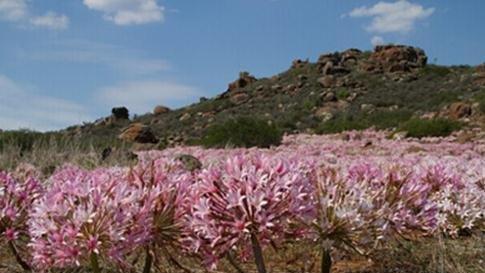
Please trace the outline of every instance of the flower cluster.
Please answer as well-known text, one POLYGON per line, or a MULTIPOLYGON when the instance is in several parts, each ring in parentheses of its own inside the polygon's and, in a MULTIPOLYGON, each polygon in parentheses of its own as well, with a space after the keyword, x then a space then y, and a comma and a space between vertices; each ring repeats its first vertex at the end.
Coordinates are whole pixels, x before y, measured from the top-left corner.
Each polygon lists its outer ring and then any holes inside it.
POLYGON ((8 241, 14 241, 27 236, 27 220, 34 201, 41 194, 43 190, 37 173, 32 166, 22 165, 13 173, 1 172, 0 170, 0 238, 4 238, 8 241))
POLYGON ((126 170, 116 168, 87 171, 68 165, 57 172, 46 182, 50 184, 46 193, 34 203, 34 207, 29 220, 29 229, 31 238, 32 260, 34 267, 41 269, 74 267, 88 264, 98 257, 115 264, 126 267, 125 257, 150 239, 150 227, 152 219, 150 215, 151 206, 143 201, 144 192, 126 181, 126 170))
POLYGON ((297 161, 284 159, 263 154, 251 154, 249 155, 236 155, 227 159, 224 163, 212 166, 202 171, 197 182, 197 191, 194 197, 194 205, 189 217, 189 228, 192 232, 192 243, 194 252, 203 252, 207 265, 212 265, 231 250, 237 250, 243 258, 248 256, 251 251, 252 244, 256 241, 263 246, 283 240, 286 236, 295 235, 297 224, 296 219, 301 215, 308 215, 312 210, 311 194, 312 186, 303 168, 299 168, 297 161))
POLYGON ((173 248, 201 258, 206 267, 214 268, 221 258, 254 259, 259 272, 266 272, 262 253, 266 246, 283 244, 289 241, 304 240, 322 245, 322 260, 330 260, 337 250, 349 250, 365 254, 394 237, 418 238, 444 232, 453 236, 485 227, 485 143, 459 144, 450 139, 438 138, 419 140, 390 140, 381 132, 366 131, 362 133, 351 132, 341 135, 319 136, 299 135, 286 137, 282 146, 269 149, 204 149, 197 147, 181 147, 159 151, 139 152, 139 164, 131 168, 116 167, 87 170, 68 165, 61 167, 42 184, 34 168, 25 166, 12 173, 0 172, 0 238, 14 245, 24 237, 28 243, 28 252, 23 260, 13 247, 17 260, 38 271, 54 268, 90 267, 94 272, 100 272, 100 267, 112 266, 122 271, 134 270, 133 263, 139 260, 140 253, 147 257, 144 272, 149 272, 154 253, 170 253, 173 248))

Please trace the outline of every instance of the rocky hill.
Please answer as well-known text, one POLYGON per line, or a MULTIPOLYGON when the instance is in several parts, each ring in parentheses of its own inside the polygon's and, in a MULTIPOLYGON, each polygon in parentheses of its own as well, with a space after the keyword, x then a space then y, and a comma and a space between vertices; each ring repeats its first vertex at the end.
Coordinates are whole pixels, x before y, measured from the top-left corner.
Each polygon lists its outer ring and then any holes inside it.
POLYGON ((468 128, 482 128, 484 123, 485 103, 485 64, 476 67, 466 66, 453 66, 449 67, 429 64, 425 52, 418 48, 399 45, 376 46, 373 52, 365 52, 355 49, 321 55, 314 63, 308 60, 295 60, 287 71, 271 77, 258 79, 247 72, 241 72, 238 79, 228 85, 227 90, 213 98, 200 98, 200 102, 175 110, 160 105, 154 108, 152 113, 130 119, 127 108, 114 108, 111 116, 78 126, 73 126, 62 131, 63 134, 75 138, 95 137, 101 139, 111 139, 120 138, 127 141, 143 143, 161 143, 168 146, 192 141, 201 137, 210 126, 238 116, 254 116, 276 125, 288 133, 305 132, 330 133, 347 129, 362 129, 373 126, 380 129, 397 127, 402 123, 412 118, 431 119, 440 117, 460 121, 468 128))

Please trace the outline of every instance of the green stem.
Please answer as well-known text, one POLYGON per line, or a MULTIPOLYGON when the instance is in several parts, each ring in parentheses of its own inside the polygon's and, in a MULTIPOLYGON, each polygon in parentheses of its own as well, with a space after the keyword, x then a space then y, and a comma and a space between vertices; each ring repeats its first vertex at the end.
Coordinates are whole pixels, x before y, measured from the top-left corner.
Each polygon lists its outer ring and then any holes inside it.
POLYGON ((246 273, 240 266, 236 261, 231 252, 228 252, 227 254, 227 258, 229 262, 234 268, 238 273, 246 273))
POLYGON ((91 260, 91 268, 93 271, 93 273, 101 273, 101 269, 99 263, 97 254, 93 253, 92 253, 90 258, 91 260))
POLYGON ((150 273, 153 261, 153 257, 150 251, 149 247, 146 247, 145 252, 146 252, 145 261, 143 272, 144 273, 150 273))
POLYGON ((330 253, 330 249, 324 249, 326 248, 322 249, 321 269, 321 273, 330 273, 331 271, 332 263, 332 259, 330 253))
POLYGON ((251 233, 251 240, 253 253, 258 272, 259 273, 265 273, 267 272, 266 269, 263 255, 262 250, 257 237, 254 233, 251 233))
POLYGON ((30 265, 25 262, 22 258, 18 252, 14 242, 10 241, 8 243, 10 250, 14 256, 17 262, 22 268, 25 271, 31 271, 31 269, 30 265))
POLYGON ((168 249, 164 249, 163 251, 165 256, 171 264, 176 266, 178 268, 187 273, 191 273, 193 272, 188 266, 184 265, 176 259, 176 258, 171 255, 168 249))

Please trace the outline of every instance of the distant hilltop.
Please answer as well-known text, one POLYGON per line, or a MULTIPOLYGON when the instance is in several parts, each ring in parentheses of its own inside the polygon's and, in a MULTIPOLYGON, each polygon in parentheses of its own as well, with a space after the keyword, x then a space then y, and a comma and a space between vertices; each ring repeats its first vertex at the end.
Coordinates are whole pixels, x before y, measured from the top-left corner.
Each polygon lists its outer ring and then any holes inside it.
POLYGON ((235 117, 249 116, 264 120, 277 126, 287 133, 307 132, 312 133, 330 133, 339 131, 372 127, 379 129, 392 129, 413 118, 424 119, 432 119, 443 118, 458 121, 474 132, 484 126, 485 100, 485 64, 477 66, 441 66, 429 63, 424 50, 415 47, 402 45, 385 45, 375 47, 374 51, 363 51, 355 49, 323 54, 314 62, 307 60, 294 60, 288 70, 274 76, 259 79, 246 72, 241 72, 236 80, 228 84, 227 90, 212 98, 203 98, 197 103, 173 110, 161 105, 155 107, 150 114, 129 118, 129 109, 122 107, 114 108, 111 116, 93 122, 71 127, 61 131, 62 134, 76 138, 88 136, 96 138, 120 138, 130 142, 153 143, 163 143, 170 146, 189 142, 202 136, 207 128, 235 117))

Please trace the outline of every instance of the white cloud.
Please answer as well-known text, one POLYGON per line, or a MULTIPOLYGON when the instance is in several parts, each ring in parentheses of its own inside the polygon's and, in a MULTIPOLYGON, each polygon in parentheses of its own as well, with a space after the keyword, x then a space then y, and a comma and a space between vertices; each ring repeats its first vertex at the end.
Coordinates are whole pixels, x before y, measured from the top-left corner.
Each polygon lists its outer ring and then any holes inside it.
POLYGON ((380 36, 373 36, 371 39, 371 43, 373 46, 382 45, 385 43, 384 39, 380 36))
POLYGON ((31 14, 29 6, 27 0, 0 0, 0 20, 15 22, 19 24, 27 25, 55 30, 63 30, 68 28, 69 22, 69 18, 65 15, 59 15, 49 10, 44 16, 38 16, 31 14))
POLYGON ((163 21, 164 17, 164 7, 158 4, 156 0, 83 0, 84 4, 91 9, 98 11, 103 12, 105 19, 113 22, 118 25, 127 25, 142 24, 163 21))
POLYGON ((63 15, 57 15, 56 13, 52 12, 47 12, 45 15, 32 18, 31 21, 32 25, 40 27, 43 27, 55 30, 63 30, 68 28, 69 24, 69 19, 67 16, 63 15))
POLYGON ((416 21, 424 19, 432 15, 435 9, 433 8, 425 8, 418 4, 411 3, 405 0, 402 0, 394 2, 379 2, 370 8, 365 6, 353 9, 348 15, 351 17, 371 17, 372 19, 370 25, 366 27, 367 31, 375 33, 405 33, 410 31, 414 28, 416 21))
POLYGON ((95 97, 96 101, 100 102, 102 108, 110 108, 116 106, 125 106, 133 113, 141 114, 149 112, 157 105, 164 105, 175 108, 182 106, 198 98, 203 95, 199 90, 193 87, 172 82, 156 81, 135 81, 123 83, 115 86, 101 88, 95 97))
POLYGON ((27 11, 28 9, 25 0, 0 0, 0 19, 10 21, 17 21, 22 19, 27 15, 27 11))
POLYGON ((82 122, 92 120, 90 116, 86 114, 86 109, 80 105, 69 101, 49 96, 40 95, 35 92, 16 83, 4 75, 0 74, 0 129, 13 129, 26 128, 44 131, 58 129, 82 122))
MULTIPOLYGON (((89 64, 102 65, 109 67, 116 71, 120 71, 128 76, 151 75, 170 70, 170 65, 166 60, 158 58, 145 58, 142 53, 137 51, 124 48, 120 46, 102 43, 98 43, 90 41, 76 40, 51 42, 47 44, 48 50, 42 50, 31 52, 22 52, 20 57, 25 57, 37 61, 45 61, 68 62, 89 64)), ((38 49, 41 45, 37 45, 38 49)))

